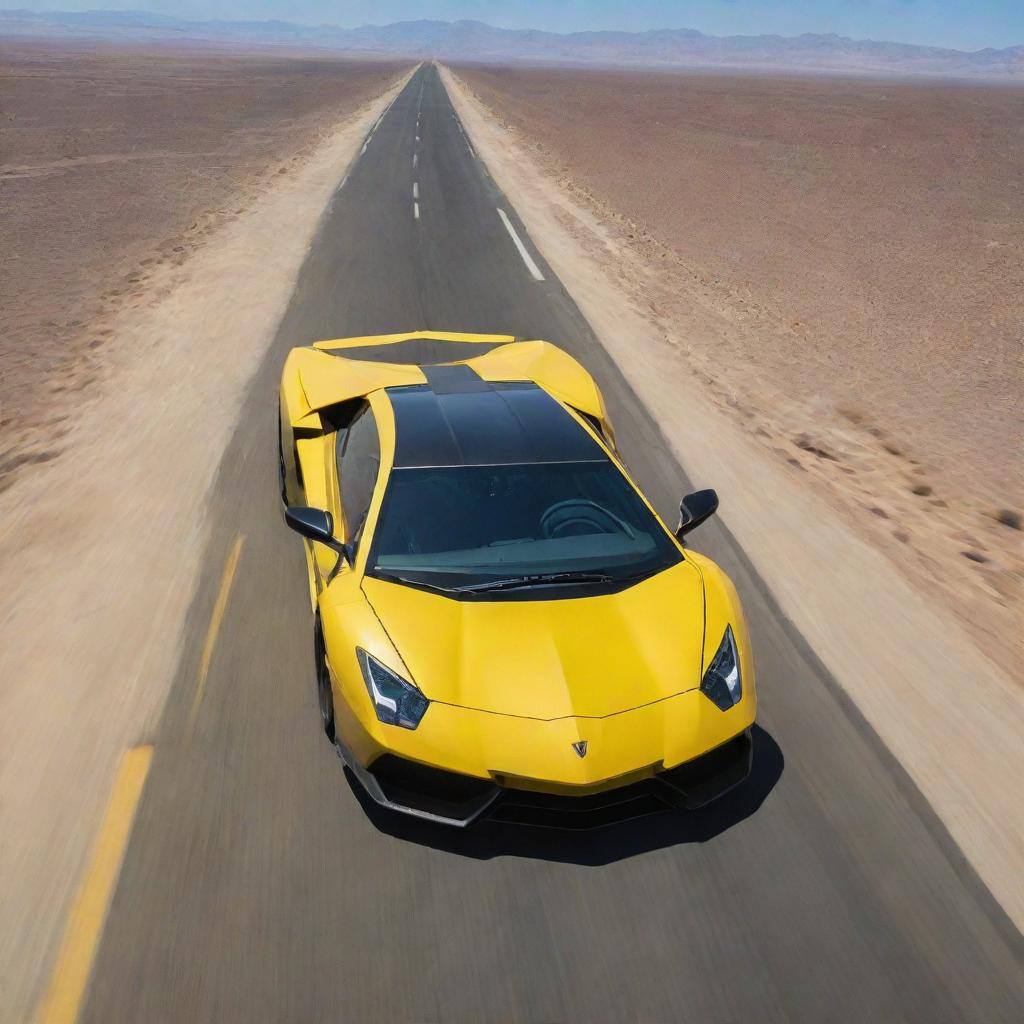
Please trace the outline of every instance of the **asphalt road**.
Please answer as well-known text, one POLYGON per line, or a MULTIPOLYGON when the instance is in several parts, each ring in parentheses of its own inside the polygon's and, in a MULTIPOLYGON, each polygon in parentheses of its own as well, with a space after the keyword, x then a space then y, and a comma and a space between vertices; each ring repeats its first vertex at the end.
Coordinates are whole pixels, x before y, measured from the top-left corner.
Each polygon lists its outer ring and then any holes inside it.
MULTIPOLYGON (((347 1021, 360 1022, 753 1021, 992 1022, 1024 1020, 1022 940, 968 866, 926 803, 784 618, 720 522, 703 526, 693 541, 733 573, 749 616, 762 698, 753 776, 745 787, 710 809, 687 817, 668 814, 583 835, 484 824, 466 835, 389 817, 363 805, 319 730, 308 601, 300 543, 283 525, 276 480, 276 386, 287 348, 322 338, 427 328, 508 333, 551 340, 570 350, 595 373, 606 394, 627 461, 663 514, 670 517, 688 483, 659 433, 467 144, 435 69, 425 66, 396 100, 330 204, 277 338, 246 401, 216 485, 206 575, 192 608, 180 667, 155 742, 155 757, 101 946, 84 1014, 87 1021, 347 1021), (196 706, 197 667, 228 554, 240 534, 245 539, 204 691, 196 706), (496 211, 505 209, 546 280, 534 279, 496 211)), ((899 670, 894 674, 892 714, 900 714, 899 670)))

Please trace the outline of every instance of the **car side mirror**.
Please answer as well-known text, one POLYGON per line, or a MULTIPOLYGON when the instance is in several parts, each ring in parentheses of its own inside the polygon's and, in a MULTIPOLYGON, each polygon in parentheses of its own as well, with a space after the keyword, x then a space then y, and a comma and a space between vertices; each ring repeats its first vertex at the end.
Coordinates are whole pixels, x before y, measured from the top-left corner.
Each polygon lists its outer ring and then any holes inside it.
POLYGON ((332 514, 328 511, 306 506, 290 506, 285 509, 285 521, 288 526, 305 538, 324 544, 352 563, 353 553, 350 546, 337 540, 334 536, 334 523, 332 514))
POLYGON ((719 502, 718 495, 714 489, 705 489, 686 495, 682 500, 680 506, 680 520, 675 535, 680 540, 687 534, 713 515, 718 510, 719 502))

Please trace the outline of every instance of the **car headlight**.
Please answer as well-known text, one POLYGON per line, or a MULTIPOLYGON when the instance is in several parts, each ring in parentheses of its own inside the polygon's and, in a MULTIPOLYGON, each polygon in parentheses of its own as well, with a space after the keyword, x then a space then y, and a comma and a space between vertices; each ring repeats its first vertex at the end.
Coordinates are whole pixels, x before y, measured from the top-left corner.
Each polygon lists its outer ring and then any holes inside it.
POLYGON ((419 690, 386 667, 361 648, 357 648, 357 657, 368 692, 380 722, 413 730, 419 725, 430 702, 419 690))
POLYGON ((742 686, 738 654, 731 626, 727 626, 717 653, 702 680, 700 689, 720 710, 725 711, 737 704, 742 696, 742 686))

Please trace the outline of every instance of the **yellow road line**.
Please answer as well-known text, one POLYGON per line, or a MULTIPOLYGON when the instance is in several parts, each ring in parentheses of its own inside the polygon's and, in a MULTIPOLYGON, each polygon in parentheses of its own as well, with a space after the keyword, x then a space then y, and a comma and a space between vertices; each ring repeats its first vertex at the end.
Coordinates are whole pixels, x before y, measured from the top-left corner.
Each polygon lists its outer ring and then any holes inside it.
POLYGON ((111 896, 118 877, 138 804, 153 755, 153 746, 140 746, 129 750, 123 755, 105 815, 101 825, 89 865, 77 891, 48 988, 37 1014, 38 1024, 72 1024, 76 1021, 89 979, 111 896))
POLYGON ((219 630, 227 604, 244 541, 245 535, 239 535, 236 539, 224 568, 220 588, 210 620, 198 671, 196 688, 188 719, 188 733, 192 730, 204 695, 208 673, 219 630))

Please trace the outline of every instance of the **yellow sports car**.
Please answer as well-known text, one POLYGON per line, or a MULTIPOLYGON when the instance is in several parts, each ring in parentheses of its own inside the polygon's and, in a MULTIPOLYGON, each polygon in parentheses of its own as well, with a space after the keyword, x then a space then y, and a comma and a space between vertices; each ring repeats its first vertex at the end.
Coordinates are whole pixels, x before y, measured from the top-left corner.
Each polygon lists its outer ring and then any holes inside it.
POLYGON ((419 332, 321 342, 289 352, 280 393, 280 474, 287 524, 304 538, 313 611, 319 704, 325 732, 368 795, 385 808, 459 827, 487 818, 561 827, 591 827, 659 808, 701 806, 742 782, 750 771, 756 697, 747 630, 735 588, 716 563, 684 546, 681 538, 718 509, 715 491, 699 491, 682 499, 680 525, 674 532, 657 516, 622 464, 601 394, 591 376, 571 356, 549 343, 498 336, 419 332))

